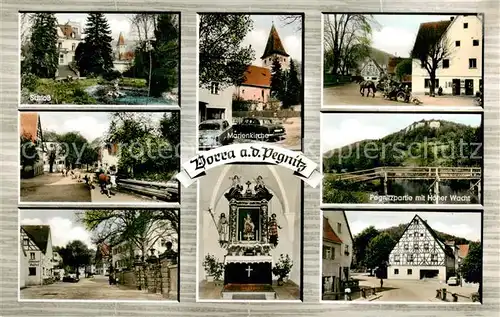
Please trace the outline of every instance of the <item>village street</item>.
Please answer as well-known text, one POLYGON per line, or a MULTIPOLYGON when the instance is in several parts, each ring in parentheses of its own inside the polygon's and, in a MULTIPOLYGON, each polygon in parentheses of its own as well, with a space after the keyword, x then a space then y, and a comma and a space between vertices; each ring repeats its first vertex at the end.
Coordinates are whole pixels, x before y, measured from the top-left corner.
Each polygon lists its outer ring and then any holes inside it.
POLYGON ((100 193, 98 186, 94 190, 90 190, 83 180, 79 181, 69 176, 64 177, 59 173, 46 174, 28 179, 21 179, 21 202, 147 202, 151 200, 134 195, 120 192, 113 191, 113 195, 109 198, 105 195, 100 193))
MULTIPOLYGON (((458 286, 450 286, 440 282, 438 279, 416 280, 407 280, 385 279, 383 281, 383 291, 377 294, 382 296, 376 299, 376 301, 442 301, 435 298, 437 289, 446 288, 448 293, 456 293, 461 295, 458 300, 460 302, 471 302, 470 297, 472 293, 477 292, 478 286, 477 284, 464 284, 462 287, 458 286)), ((359 286, 365 286, 376 287, 378 291, 380 285, 380 280, 373 276, 371 277, 365 274, 353 274, 352 278, 360 280, 359 286)), ((367 299, 358 299, 362 301, 367 299)))
MULTIPOLYGON (((323 106, 350 105, 373 105, 416 106, 413 104, 394 101, 384 99, 381 92, 377 91, 374 99, 370 93, 370 97, 366 97, 366 92, 369 90, 365 90, 365 96, 361 96, 359 89, 359 84, 355 83, 348 83, 348 84, 329 87, 325 87, 323 90, 323 106)), ((422 102, 421 106, 431 105, 432 106, 474 106, 474 100, 473 96, 442 96, 430 97, 426 95, 413 95, 416 97, 422 102)))
POLYGON ((25 288, 20 291, 20 299, 67 299, 90 300, 166 300, 159 294, 149 294, 145 291, 130 289, 123 286, 115 285, 109 285, 108 276, 97 275, 91 278, 82 278, 78 283, 62 282, 59 281, 52 284, 40 286, 32 286, 25 288))

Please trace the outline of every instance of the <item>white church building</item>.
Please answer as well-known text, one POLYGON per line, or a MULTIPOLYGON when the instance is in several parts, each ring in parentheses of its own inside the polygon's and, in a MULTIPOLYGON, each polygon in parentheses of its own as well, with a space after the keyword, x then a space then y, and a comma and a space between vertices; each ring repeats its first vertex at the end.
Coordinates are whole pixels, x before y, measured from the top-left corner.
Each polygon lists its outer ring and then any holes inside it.
MULTIPOLYGON (((430 28, 443 29, 444 33, 441 36, 441 41, 447 47, 449 54, 442 61, 436 71, 435 93, 441 86, 443 90, 443 94, 456 95, 466 95, 471 96, 478 92, 482 86, 482 73, 483 63, 482 59, 483 47, 483 21, 480 15, 472 14, 470 15, 459 15, 454 17, 447 21, 440 21, 423 23, 420 25, 419 32, 424 32, 430 28)), ((421 62, 417 59, 413 59, 412 66, 412 92, 415 94, 429 94, 429 87, 430 77, 427 70, 421 67, 421 62)), ((413 45, 419 45, 418 42, 413 45)))
POLYGON ((387 279, 411 279, 438 278, 442 281, 447 281, 455 269, 455 257, 452 249, 439 239, 435 231, 431 228, 427 222, 418 215, 415 215, 404 231, 398 242, 390 253, 389 258, 387 279))

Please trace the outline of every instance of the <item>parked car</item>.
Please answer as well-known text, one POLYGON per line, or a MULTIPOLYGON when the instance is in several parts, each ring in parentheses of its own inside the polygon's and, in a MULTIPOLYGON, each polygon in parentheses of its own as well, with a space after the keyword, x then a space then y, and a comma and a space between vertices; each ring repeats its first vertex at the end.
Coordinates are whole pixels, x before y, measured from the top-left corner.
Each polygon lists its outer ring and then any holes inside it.
POLYGON ((269 141, 278 140, 286 135, 285 127, 280 123, 275 123, 272 119, 266 118, 259 118, 249 117, 243 119, 241 123, 233 126, 234 134, 242 138, 247 139, 253 139, 261 141, 269 141))
POLYGON ((199 131, 199 146, 200 150, 209 150, 221 146, 230 144, 232 141, 232 133, 233 129, 227 120, 221 119, 212 119, 201 122, 198 127, 199 131))
POLYGON ((460 283, 460 278, 456 276, 453 276, 449 278, 447 284, 450 286, 458 286, 460 283))
POLYGON ((64 282, 68 282, 75 283, 79 281, 79 278, 75 275, 77 274, 71 273, 69 274, 68 274, 64 276, 62 281, 64 282))

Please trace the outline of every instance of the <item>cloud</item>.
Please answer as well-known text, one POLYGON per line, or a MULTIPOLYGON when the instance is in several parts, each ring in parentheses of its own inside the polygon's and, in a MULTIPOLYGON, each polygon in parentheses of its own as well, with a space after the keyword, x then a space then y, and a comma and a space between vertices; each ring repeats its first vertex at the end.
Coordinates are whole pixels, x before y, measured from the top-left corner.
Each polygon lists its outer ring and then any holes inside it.
POLYGON ((300 37, 295 35, 284 37, 283 44, 286 51, 291 57, 292 59, 299 60, 300 62, 302 55, 302 42, 300 37))
POLYGON ((384 27, 379 31, 373 32, 372 39, 372 46, 385 52, 391 54, 404 57, 408 57, 409 53, 413 46, 416 37, 416 33, 403 29, 399 28, 389 27, 384 27))
POLYGON ((132 32, 131 27, 131 22, 126 19, 121 18, 121 19, 113 17, 113 15, 108 15, 108 21, 110 28, 112 32, 112 36, 113 40, 118 40, 118 38, 121 31, 125 37, 125 41, 131 37, 132 32))
POLYGON ((49 225, 51 229, 51 233, 52 243, 53 246, 64 246, 68 243, 75 240, 79 240, 86 244, 89 248, 93 247, 90 234, 81 226, 74 224, 71 220, 59 217, 51 218, 45 223, 39 218, 26 218, 21 220, 21 224, 26 225, 39 225, 44 224, 49 225))
POLYGON ((437 222, 430 224, 433 229, 440 232, 464 238, 475 241, 476 240, 480 240, 480 233, 467 224, 452 224, 440 222, 437 222))
POLYGON ((343 120, 338 128, 328 128, 327 122, 322 123, 324 131, 322 134, 322 146, 324 151, 336 148, 366 139, 378 139, 389 134, 391 132, 380 126, 374 126, 362 125, 357 119, 346 119, 348 120, 343 120))
POLYGON ((108 128, 108 122, 104 123, 100 122, 95 118, 90 116, 81 116, 75 115, 75 118, 67 119, 62 122, 51 122, 46 125, 45 128, 50 131, 54 131, 58 133, 79 132, 83 136, 90 142, 99 137, 101 137, 107 132, 108 128))

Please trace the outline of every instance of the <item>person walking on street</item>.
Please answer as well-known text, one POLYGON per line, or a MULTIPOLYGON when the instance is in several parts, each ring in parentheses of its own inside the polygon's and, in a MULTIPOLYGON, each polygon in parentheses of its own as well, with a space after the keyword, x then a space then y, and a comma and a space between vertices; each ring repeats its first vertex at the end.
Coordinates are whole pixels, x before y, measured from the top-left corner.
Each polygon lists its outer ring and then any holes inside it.
POLYGON ((383 280, 381 277, 380 282, 380 288, 382 291, 383 287, 383 280))

